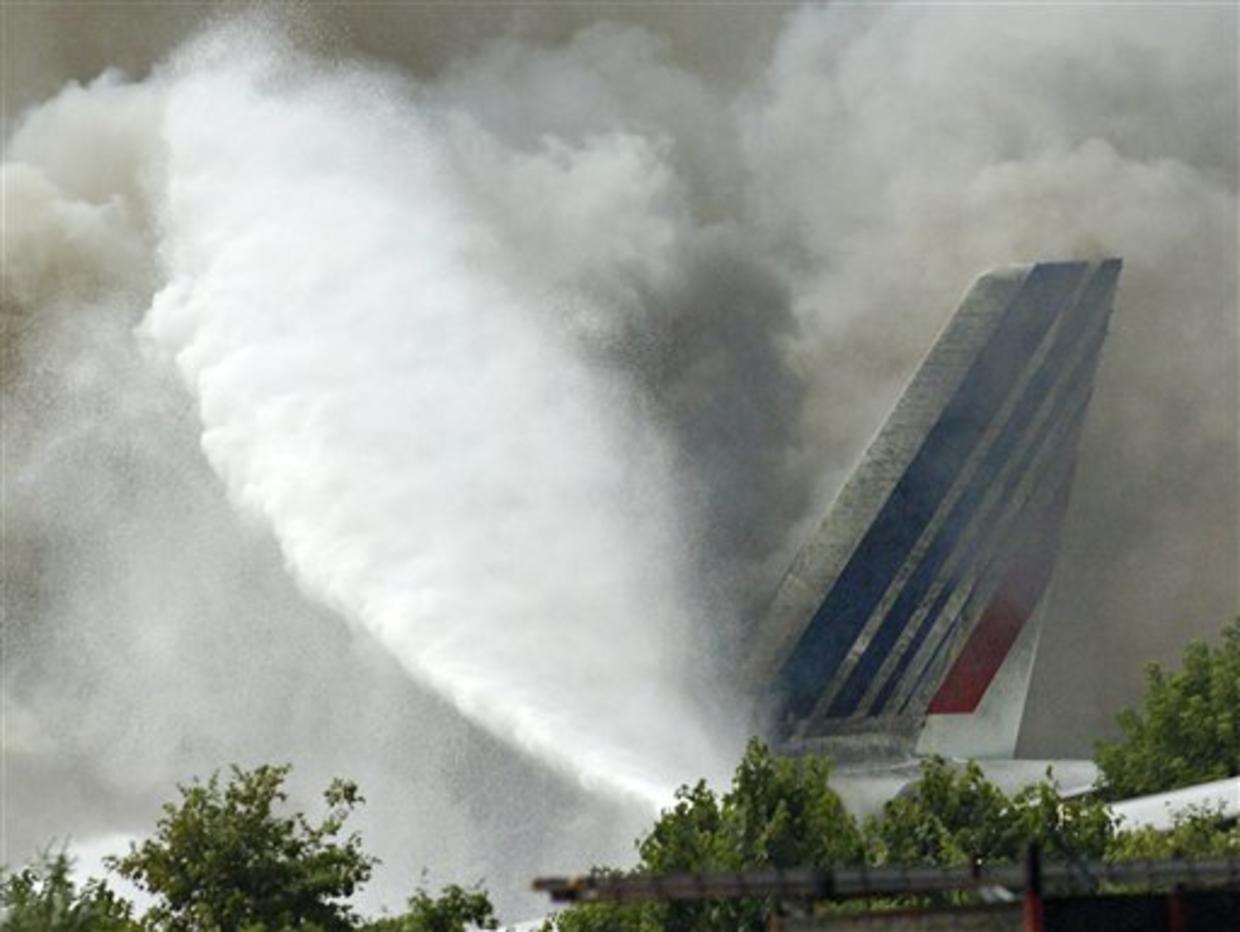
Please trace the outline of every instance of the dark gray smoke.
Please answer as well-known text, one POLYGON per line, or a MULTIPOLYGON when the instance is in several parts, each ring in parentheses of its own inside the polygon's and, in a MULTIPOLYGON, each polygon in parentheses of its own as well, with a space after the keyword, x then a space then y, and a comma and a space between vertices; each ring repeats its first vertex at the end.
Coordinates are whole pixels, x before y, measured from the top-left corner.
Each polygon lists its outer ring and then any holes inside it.
MULTIPOLYGON (((318 74, 361 70, 399 106, 430 113, 478 216, 501 248, 486 259, 521 293, 542 295, 540 326, 612 387, 628 418, 666 445, 682 576, 694 628, 683 677, 718 714, 725 758, 746 726, 723 689, 740 636, 971 279, 988 266, 1043 257, 1123 255, 1126 270, 1089 420, 1020 751, 1030 755, 1086 754, 1121 705, 1137 700, 1145 661, 1174 659, 1190 637, 1210 637, 1238 607, 1237 250, 1237 11, 1222 7, 881 8, 598 5, 524 9, 346 5, 279 13, 318 74)), ((375 641, 299 590, 268 525, 239 515, 202 453, 197 400, 133 334, 165 280, 161 76, 151 71, 182 42, 228 18, 212 5, 142 8, 140 30, 129 7, 53 4, 4 8, 5 258, 3 300, 5 816, 0 861, 17 861, 54 836, 146 831, 175 781, 235 761, 292 760, 303 801, 333 773, 358 778, 371 801, 366 838, 388 862, 373 899, 394 904, 425 865, 433 882, 487 878, 509 915, 536 907, 522 889, 529 874, 621 858, 649 811, 591 789, 489 734, 403 670, 375 641), (69 81, 91 82, 108 67, 128 75, 48 101, 69 81)), ((616 704, 643 687, 622 682, 616 704)))

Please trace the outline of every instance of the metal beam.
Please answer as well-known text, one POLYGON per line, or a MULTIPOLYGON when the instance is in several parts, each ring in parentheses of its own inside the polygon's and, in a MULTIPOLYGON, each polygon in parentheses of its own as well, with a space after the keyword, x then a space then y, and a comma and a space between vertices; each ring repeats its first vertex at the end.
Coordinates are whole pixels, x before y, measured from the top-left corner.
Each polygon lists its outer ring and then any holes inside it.
MULTIPOLYGON (((533 889, 549 894, 553 902, 611 902, 686 901, 729 898, 768 897, 817 900, 914 895, 988 887, 1023 890, 1026 882, 1024 865, 1006 864, 969 867, 916 867, 842 868, 830 870, 797 869, 735 872, 680 873, 660 875, 553 877, 535 879, 533 889)), ((1240 887, 1240 858, 1120 862, 1044 863, 1041 879, 1044 890, 1092 890, 1103 884, 1163 889, 1181 885, 1188 887, 1223 885, 1240 887)))

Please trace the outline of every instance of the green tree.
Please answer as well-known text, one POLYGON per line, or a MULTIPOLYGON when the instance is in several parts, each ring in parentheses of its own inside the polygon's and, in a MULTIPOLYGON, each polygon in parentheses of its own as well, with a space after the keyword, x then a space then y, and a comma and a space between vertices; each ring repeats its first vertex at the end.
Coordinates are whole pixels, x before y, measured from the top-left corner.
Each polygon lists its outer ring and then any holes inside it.
MULTIPOLYGON (((830 764, 824 757, 775 757, 761 741, 750 741, 727 793, 719 797, 702 782, 679 789, 674 806, 662 814, 648 834, 638 841, 639 864, 632 873, 663 873, 797 867, 821 867, 858 862, 864 855, 863 839, 857 825, 829 784, 830 764)), ((768 903, 761 898, 683 903, 656 903, 632 905, 586 904, 560 914, 555 920, 562 932, 715 932, 764 929, 768 903)))
POLYGON ((288 766, 260 766, 248 772, 233 766, 230 782, 222 787, 217 772, 207 782, 180 786, 180 804, 166 804, 154 837, 131 847, 127 856, 109 859, 108 866, 153 894, 157 901, 144 917, 148 926, 169 932, 302 929, 339 930, 354 928, 356 918, 345 901, 369 877, 375 860, 363 853, 357 834, 338 839, 349 813, 364 801, 354 783, 335 779, 323 794, 329 810, 321 822, 312 825, 303 814, 281 815, 276 809, 288 800, 283 788, 288 766))
POLYGON ((1221 644, 1216 649, 1195 641, 1186 650, 1181 670, 1168 674, 1156 663, 1147 668, 1147 690, 1141 711, 1125 710, 1118 718, 1124 737, 1119 742, 1099 742, 1096 752, 1105 797, 1114 799, 1164 791, 1177 787, 1240 774, 1240 618, 1225 627, 1221 644))
POLYGON ((1116 830, 1115 820, 1104 801, 1093 797, 1062 798, 1049 770, 1047 779, 1023 789, 1013 798, 1018 846, 1011 856, 1013 860, 1023 855, 1030 842, 1037 842, 1044 855, 1052 860, 1071 861, 1096 860, 1102 858, 1116 830))
POLYGON ((485 891, 478 889, 469 889, 453 884, 443 888, 439 897, 433 897, 420 887, 409 900, 407 912, 399 916, 380 919, 363 925, 364 932, 465 932, 466 928, 493 930, 499 926, 492 905, 485 891))
POLYGON ((1037 841, 1049 856, 1061 859, 1090 859, 1102 856, 1114 827, 1104 804, 1086 799, 1063 799, 1047 773, 1049 778, 1010 797, 988 780, 975 762, 957 766, 935 756, 922 761, 920 780, 906 793, 885 803, 880 815, 867 820, 865 829, 870 863, 907 865, 928 864, 945 866, 1016 861, 1030 842, 1037 841))
MULTIPOLYGON (((779 758, 756 740, 750 744, 727 793, 719 797, 703 783, 680 788, 674 806, 662 814, 648 834, 638 841, 639 865, 630 874, 856 865, 997 863, 1018 860, 1034 839, 1055 859, 1087 860, 1101 857, 1114 836, 1114 823, 1104 803, 1096 800, 1062 798, 1050 777, 1010 797, 989 781, 975 763, 957 765, 936 757, 924 760, 918 784, 886 804, 880 814, 867 820, 863 833, 827 784, 831 768, 823 757, 779 758)), ((684 903, 580 904, 557 916, 552 924, 562 932, 703 932, 762 929, 771 903, 761 898, 684 903)), ((849 909, 849 904, 837 904, 830 909, 849 909)), ((621 876, 626 872, 596 871, 621 876)))
POLYGON ((1107 860, 1115 861, 1184 858, 1240 857, 1240 823, 1227 828, 1217 813, 1209 810, 1190 813, 1176 820, 1172 830, 1160 831, 1147 827, 1117 833, 1109 843, 1106 853, 1107 860))
POLYGON ((436 898, 420 887, 408 900, 408 911, 399 916, 385 917, 361 926, 363 932, 465 932, 466 928, 498 928, 500 924, 495 916, 495 910, 485 890, 475 889, 469 890, 455 884, 448 884, 436 898))
POLYGON ((27 867, 0 879, 0 929, 4 932, 137 932, 140 927, 133 917, 132 906, 108 888, 105 882, 93 878, 79 888, 72 880, 72 860, 63 851, 57 855, 45 854, 27 867))
POLYGON ((935 757, 922 762, 920 780, 907 792, 888 801, 883 807, 879 816, 868 819, 865 828, 871 862, 878 864, 921 864, 954 865, 1008 859, 1017 842, 1011 802, 999 789, 986 780, 980 768, 972 761, 960 770, 941 758, 935 757))

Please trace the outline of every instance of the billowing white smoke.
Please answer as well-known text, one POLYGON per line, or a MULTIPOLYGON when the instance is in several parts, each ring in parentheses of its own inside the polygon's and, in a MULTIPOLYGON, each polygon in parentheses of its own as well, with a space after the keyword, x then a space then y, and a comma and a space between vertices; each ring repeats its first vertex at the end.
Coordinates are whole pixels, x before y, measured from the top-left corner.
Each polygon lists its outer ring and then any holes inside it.
MULTIPOLYGON (((592 845, 615 811, 593 802, 559 812, 568 786, 489 746, 431 699, 410 700, 357 646, 375 635, 412 675, 500 737, 614 795, 664 800, 671 784, 718 771, 734 756, 740 713, 717 690, 745 619, 757 607, 968 281, 988 265, 1051 255, 1122 254, 1126 263, 1060 563, 1060 625, 1049 628, 1032 698, 1037 753, 1085 752, 1117 703, 1132 700, 1145 659, 1174 657, 1190 632, 1205 635, 1235 608, 1236 11, 1219 9, 932 9, 826 6, 792 14, 753 80, 710 81, 679 66, 652 11, 648 30, 597 24, 551 46, 505 38, 461 54, 419 83, 373 65, 294 51, 270 19, 247 18, 201 37, 140 84, 113 76, 65 93, 23 117, 6 152, 5 311, 20 339, 5 360, 10 592, 36 608, 14 628, 19 649, 6 671, 11 754, 84 761, 110 785, 164 798, 172 780, 238 759, 278 759, 359 778, 370 791, 383 855, 411 872, 428 863, 518 887, 528 871, 491 840, 570 870, 624 848, 592 845), (263 543, 247 548, 191 445, 201 427, 204 451, 234 500, 271 532, 303 590, 368 633, 354 641, 282 591, 263 543), (172 359, 198 409, 191 418, 164 377, 172 359), (152 360, 135 360, 133 327, 152 360)), ((56 808, 37 763, 23 779, 56 808)), ((149 824, 129 813, 102 828, 140 831, 149 824)), ((415 7, 385 9, 395 28, 415 7)))
POLYGON ((316 73, 286 50, 236 42, 231 31, 205 41, 181 60, 165 99, 167 201, 160 206, 161 252, 168 283, 156 297, 143 329, 175 361, 200 402, 204 450, 237 499, 270 521, 291 568, 309 591, 379 638, 406 667, 491 729, 592 781, 659 802, 681 776, 714 763, 684 679, 695 607, 687 596, 669 457, 663 440, 617 379, 583 363, 570 330, 611 310, 561 283, 577 264, 659 266, 670 261, 679 231, 674 185, 656 150, 645 140, 615 132, 580 148, 549 144, 527 155, 501 150, 465 119, 420 106, 402 83, 365 72, 316 73), (492 176, 516 222, 547 221, 538 250, 510 241, 478 198, 470 169, 492 176))

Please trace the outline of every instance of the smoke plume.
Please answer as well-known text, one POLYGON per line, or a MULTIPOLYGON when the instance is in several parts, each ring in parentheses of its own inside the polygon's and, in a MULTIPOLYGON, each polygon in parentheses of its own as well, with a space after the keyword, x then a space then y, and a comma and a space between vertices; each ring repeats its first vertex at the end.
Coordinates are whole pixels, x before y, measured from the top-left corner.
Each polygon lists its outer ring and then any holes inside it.
POLYGON ((385 862, 372 899, 395 906, 424 866, 432 882, 488 880, 505 911, 530 909, 528 876, 627 858, 628 842, 678 782, 724 774, 752 723, 729 679, 751 621, 966 286, 986 267, 1037 258, 1123 256, 1125 272, 1088 425, 1021 746, 1026 755, 1082 755, 1140 689, 1141 667, 1219 629, 1237 601, 1237 12, 1228 8, 1103 7, 507 8, 367 7, 160 10, 140 32, 121 8, 66 5, 5 9, 3 391, 5 568, 3 861, 21 860, 55 833, 80 838, 146 830, 174 781, 236 761, 292 760, 304 802, 334 773, 357 778, 370 800, 363 832, 385 862))

